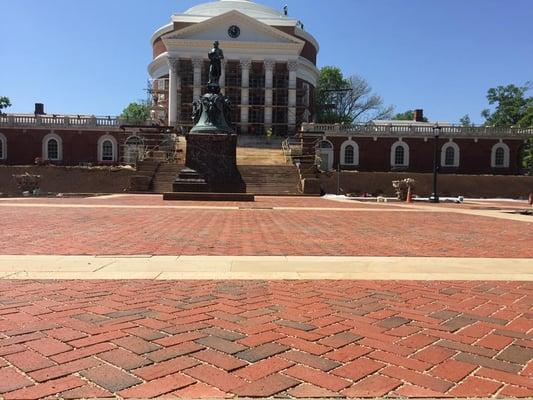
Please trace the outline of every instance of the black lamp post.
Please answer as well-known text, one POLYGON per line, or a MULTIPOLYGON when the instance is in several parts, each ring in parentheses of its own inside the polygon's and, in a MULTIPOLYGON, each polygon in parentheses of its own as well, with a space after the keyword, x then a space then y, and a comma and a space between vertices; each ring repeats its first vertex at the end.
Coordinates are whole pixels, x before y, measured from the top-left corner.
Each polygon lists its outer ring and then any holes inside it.
POLYGON ((433 191, 429 199, 430 203, 439 203, 440 201, 438 193, 437 185, 438 181, 439 163, 439 140, 440 132, 442 128, 438 125, 433 128, 434 134, 434 154, 433 177, 433 191))

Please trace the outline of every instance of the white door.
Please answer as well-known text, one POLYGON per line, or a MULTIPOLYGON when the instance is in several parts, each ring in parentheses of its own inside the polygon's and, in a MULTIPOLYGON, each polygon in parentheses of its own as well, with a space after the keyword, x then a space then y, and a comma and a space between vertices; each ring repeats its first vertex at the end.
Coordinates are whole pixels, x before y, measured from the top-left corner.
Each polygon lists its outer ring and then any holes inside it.
POLYGON ((330 141, 322 140, 318 145, 318 154, 320 159, 320 163, 319 168, 323 171, 329 171, 333 169, 333 161, 334 157, 333 150, 333 146, 330 141))

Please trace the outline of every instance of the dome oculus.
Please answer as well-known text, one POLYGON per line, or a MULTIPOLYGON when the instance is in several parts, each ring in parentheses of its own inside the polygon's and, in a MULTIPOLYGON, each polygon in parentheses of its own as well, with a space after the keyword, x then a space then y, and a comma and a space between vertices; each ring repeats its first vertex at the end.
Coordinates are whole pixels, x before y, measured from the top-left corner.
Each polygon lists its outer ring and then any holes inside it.
POLYGON ((233 25, 228 28, 228 35, 232 38, 238 38, 240 35, 241 31, 239 27, 235 25, 233 25))

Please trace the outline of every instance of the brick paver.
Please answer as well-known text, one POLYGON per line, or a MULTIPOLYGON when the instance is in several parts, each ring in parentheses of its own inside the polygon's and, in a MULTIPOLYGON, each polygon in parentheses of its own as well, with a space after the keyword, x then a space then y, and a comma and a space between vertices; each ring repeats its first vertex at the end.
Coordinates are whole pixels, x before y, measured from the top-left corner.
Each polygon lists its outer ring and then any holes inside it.
POLYGON ((532 283, 510 282, 268 281, 0 281, 0 398, 13 399, 53 396, 69 398, 120 396, 126 398, 171 396, 194 397, 282 396, 295 398, 400 396, 417 397, 533 396, 533 356, 532 283), (32 302, 48 309, 46 314, 34 315, 27 313, 32 302), (201 321, 183 323, 183 317, 202 315, 201 321))
MULTIPOLYGON (((44 255, 49 254, 72 255, 218 255, 239 256, 243 255, 390 256, 502 257, 506 258, 533 257, 530 232, 533 228, 533 218, 531 223, 454 213, 423 211, 415 206, 406 208, 397 204, 351 203, 326 200, 318 198, 258 198, 257 203, 213 203, 191 202, 165 203, 158 197, 123 197, 103 199, 37 199, 1 201, 0 206, 13 205, 4 209, 10 211, 0 213, 0 253, 12 255, 44 255), (276 207, 289 207, 292 209, 273 209, 276 207), (379 211, 364 211, 371 208, 379 211)), ((466 210, 475 206, 441 205, 466 210)), ((32 313, 48 312, 45 307, 26 311, 32 313)), ((403 320, 393 320, 382 323, 401 324, 403 320)))

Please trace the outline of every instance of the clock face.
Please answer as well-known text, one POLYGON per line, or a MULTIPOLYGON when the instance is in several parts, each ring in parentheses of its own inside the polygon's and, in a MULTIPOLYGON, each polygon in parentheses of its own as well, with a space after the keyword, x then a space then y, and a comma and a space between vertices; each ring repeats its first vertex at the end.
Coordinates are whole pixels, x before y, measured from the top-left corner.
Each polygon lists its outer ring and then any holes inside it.
POLYGON ((231 38, 238 38, 240 35, 241 31, 239 27, 235 25, 229 26, 228 33, 231 38))

